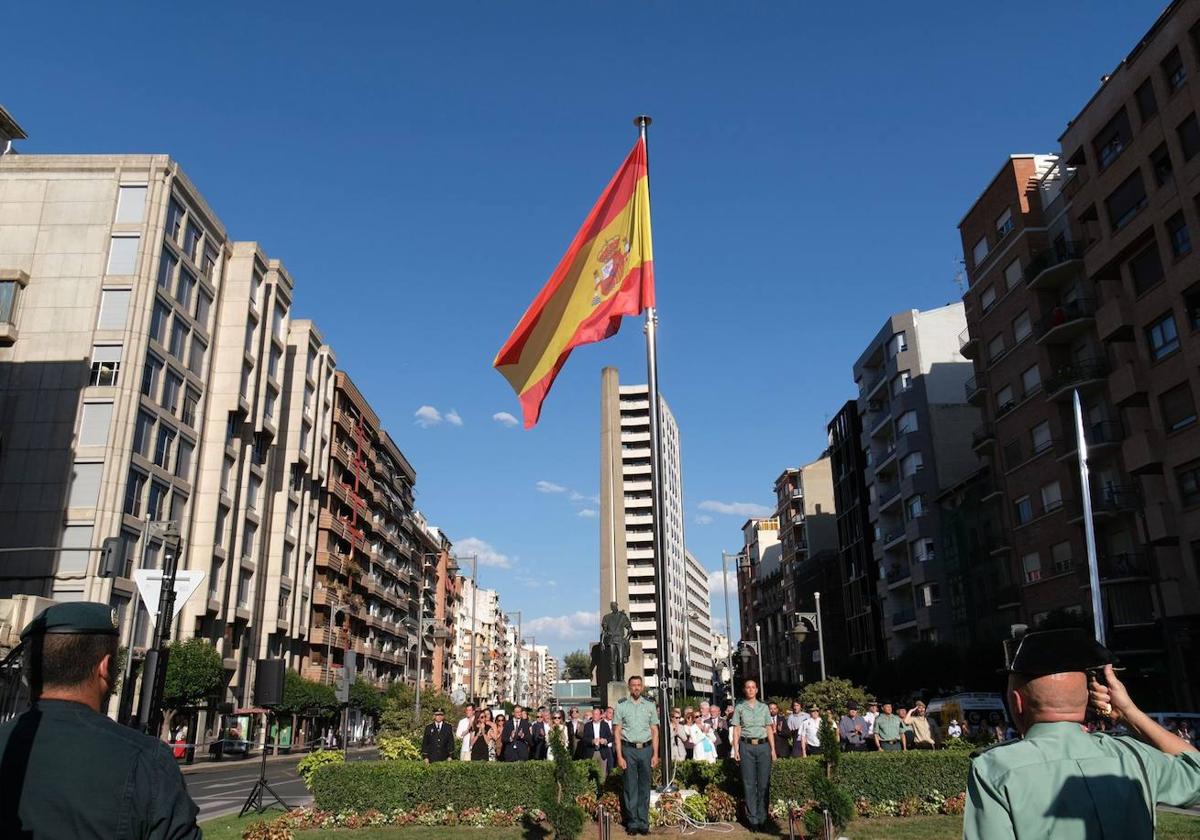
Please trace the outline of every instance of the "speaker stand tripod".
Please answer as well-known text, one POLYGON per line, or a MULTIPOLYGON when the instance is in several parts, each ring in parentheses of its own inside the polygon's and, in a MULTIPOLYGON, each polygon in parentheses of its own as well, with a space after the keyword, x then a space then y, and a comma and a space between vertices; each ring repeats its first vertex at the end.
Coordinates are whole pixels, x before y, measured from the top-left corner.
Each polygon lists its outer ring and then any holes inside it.
POLYGON ((267 724, 267 729, 264 735, 264 744, 260 764, 260 772, 259 777, 237 816, 242 817, 250 810, 254 810, 256 814, 262 814, 272 806, 268 799, 268 795, 287 812, 293 808, 287 804, 270 785, 266 777, 266 737, 270 731, 271 716, 268 711, 267 724))

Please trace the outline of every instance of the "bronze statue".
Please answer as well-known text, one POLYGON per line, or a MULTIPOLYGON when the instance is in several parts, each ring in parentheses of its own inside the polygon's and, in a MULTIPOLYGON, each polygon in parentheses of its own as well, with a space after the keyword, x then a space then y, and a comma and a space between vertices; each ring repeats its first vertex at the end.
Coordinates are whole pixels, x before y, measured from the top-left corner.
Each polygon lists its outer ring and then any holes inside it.
POLYGON ((626 613, 619 610, 617 601, 610 602, 611 611, 601 619, 601 645, 608 657, 610 681, 625 682, 625 666, 630 654, 630 642, 633 632, 630 620, 626 613))

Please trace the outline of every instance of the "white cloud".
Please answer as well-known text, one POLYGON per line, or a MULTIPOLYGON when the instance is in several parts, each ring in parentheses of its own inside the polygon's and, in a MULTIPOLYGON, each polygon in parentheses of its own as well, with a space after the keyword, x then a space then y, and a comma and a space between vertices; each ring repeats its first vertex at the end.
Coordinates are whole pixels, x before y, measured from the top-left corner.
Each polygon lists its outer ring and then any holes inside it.
POLYGON ((567 488, 561 485, 549 481, 539 480, 535 486, 538 492, 549 494, 558 494, 566 492, 567 488))
POLYGON ((714 521, 713 517, 706 514, 695 515, 694 522, 699 525, 709 525, 714 521))
POLYGON ((600 616, 599 612, 578 611, 567 615, 538 617, 523 622, 521 629, 524 636, 536 636, 538 644, 547 644, 554 648, 563 643, 576 643, 598 639, 600 616))
POLYGON ((713 500, 707 500, 701 502, 698 506, 700 510, 709 511, 714 513, 744 517, 763 517, 768 516, 774 511, 766 506, 752 503, 740 502, 725 502, 713 500))
POLYGON ((589 508, 585 508, 578 511, 577 516, 585 518, 595 518, 598 516, 598 512, 594 509, 589 508))
POLYGON ((480 565, 507 569, 512 567, 515 559, 498 551, 490 544, 485 541, 475 537, 469 537, 454 542, 454 549, 456 556, 463 558, 473 554, 478 556, 478 561, 480 565))
MULTIPOLYGON (((708 588, 711 598, 723 601, 725 590, 722 578, 724 574, 720 571, 710 571, 708 577, 708 588)), ((729 592, 731 597, 731 601, 736 601, 737 593, 737 579, 734 570, 728 570, 725 574, 729 592)))
POLYGON ((500 424, 510 428, 515 427, 520 423, 515 416, 508 412, 501 411, 492 415, 492 419, 500 424))
POLYGON ((459 428, 463 425, 463 421, 461 417, 454 408, 445 413, 444 418, 448 423, 459 428))
POLYGON ((517 577, 517 582, 526 587, 531 588, 553 588, 558 586, 557 581, 550 579, 523 575, 517 577))
POLYGON ((443 419, 442 415, 435 407, 428 405, 422 405, 414 412, 415 424, 423 428, 427 428, 441 423, 443 419))

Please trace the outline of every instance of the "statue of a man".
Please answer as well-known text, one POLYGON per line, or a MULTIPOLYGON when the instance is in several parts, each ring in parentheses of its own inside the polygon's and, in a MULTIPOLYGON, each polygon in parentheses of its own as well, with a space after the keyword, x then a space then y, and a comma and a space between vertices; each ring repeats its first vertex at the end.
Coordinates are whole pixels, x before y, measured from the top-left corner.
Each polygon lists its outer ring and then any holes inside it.
POLYGON ((618 603, 614 600, 610 605, 611 611, 601 619, 601 645, 609 659, 609 667, 610 679, 615 682, 625 682, 625 664, 630 654, 630 642, 633 632, 629 617, 618 608, 618 603))

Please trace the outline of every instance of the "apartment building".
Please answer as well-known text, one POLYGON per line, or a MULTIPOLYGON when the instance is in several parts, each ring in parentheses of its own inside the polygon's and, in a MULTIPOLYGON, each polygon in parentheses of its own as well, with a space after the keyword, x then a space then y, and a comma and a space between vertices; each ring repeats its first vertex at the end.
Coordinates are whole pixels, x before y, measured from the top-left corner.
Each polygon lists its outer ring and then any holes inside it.
POLYGON ((455 689, 461 688, 464 697, 482 702, 497 702, 506 696, 507 684, 505 664, 509 655, 506 640, 507 618, 501 610, 499 594, 496 590, 478 588, 471 577, 460 575, 454 652, 457 661, 455 689), (475 667, 472 673, 472 659, 475 667), (470 680, 474 673, 474 683, 470 680))
POLYGON ((686 583, 687 591, 685 598, 686 608, 684 615, 684 644, 683 659, 686 669, 684 677, 688 692, 696 694, 711 694, 713 687, 712 653, 713 645, 711 608, 708 583, 708 572, 690 551, 685 550, 686 583))
MULTIPOLYGON (((609 612, 609 602, 616 601, 630 616, 634 633, 630 661, 641 661, 646 686, 657 687, 657 623, 655 602, 654 497, 652 476, 648 394, 646 385, 621 385, 616 368, 602 370, 601 405, 601 531, 600 614, 609 612)), ((686 614, 708 610, 707 587, 701 599, 687 584, 683 523, 681 453, 678 425, 665 400, 660 397, 660 421, 662 438, 663 532, 668 600, 668 674, 681 675, 684 669, 686 614)), ((700 673, 705 663, 692 663, 694 673, 700 673)))
POLYGON ((1165 10, 1060 136, 1062 154, 1037 172, 1040 158, 1013 157, 960 225, 972 286, 964 297, 972 323, 965 350, 981 369, 991 360, 980 355, 1014 309, 1028 310, 1033 341, 1013 350, 1013 362, 989 375, 987 403, 995 430, 984 427, 979 440, 997 463, 1013 538, 1012 573, 1020 588, 1021 617, 1034 625, 1069 615, 1089 622, 1091 611, 1083 544, 1081 499, 1071 395, 1080 392, 1091 471, 1091 496, 1108 641, 1120 654, 1139 690, 1171 707, 1191 707, 1200 693, 1195 665, 1200 617, 1200 465, 1195 403, 1200 302, 1191 243, 1200 218, 1189 184, 1199 161, 1200 8, 1176 1, 1165 10), (1042 398, 1021 406, 1010 368, 1034 364, 1046 372, 1042 398), (1010 249, 1003 262, 1010 276, 997 283, 993 250, 1010 249), (1002 233, 997 221, 1005 203, 1012 207, 1013 229, 1002 233), (997 316, 1002 296, 1013 301, 997 316))
POLYGON ((756 628, 761 616, 768 614, 772 605, 783 602, 782 578, 776 574, 780 566, 782 550, 779 535, 779 522, 776 518, 759 517, 749 519, 742 525, 743 545, 737 556, 736 569, 740 634, 740 641, 754 641, 756 637, 756 628), (767 581, 771 581, 772 587, 767 587, 767 581))
POLYGON ((876 590, 879 569, 873 549, 873 531, 871 526, 866 478, 867 463, 862 443, 862 421, 856 400, 849 400, 836 414, 827 427, 835 509, 840 573, 842 614, 845 622, 845 673, 862 682, 885 658, 881 615, 876 590))
POLYGON ((881 575, 875 586, 880 601, 887 655, 894 656, 918 640, 945 641, 951 639, 948 605, 944 602, 945 574, 935 550, 939 516, 936 500, 941 488, 952 485, 975 469, 978 461, 971 448, 971 435, 979 425, 979 410, 967 403, 963 390, 972 370, 959 354, 959 334, 967 326, 962 303, 925 311, 912 310, 891 316, 857 359, 852 370, 859 389, 858 407, 862 428, 861 446, 866 453, 866 484, 874 557, 881 575))
MULTIPOLYGON (((232 252, 223 226, 175 162, 164 156, 123 155, 59 156, 5 154, 0 159, 0 328, 0 546, 63 546, 61 550, 7 554, 0 594, 30 593, 60 600, 97 600, 111 603, 118 612, 124 646, 144 648, 150 631, 131 578, 133 569, 162 565, 162 534, 152 522, 176 520, 186 547, 194 536, 190 515, 198 486, 213 344, 223 297, 225 264, 232 252), (123 564, 115 578, 99 578, 99 546, 108 537, 122 538, 123 564)), ((208 558, 188 549, 180 559, 181 567, 207 570, 208 558)))

